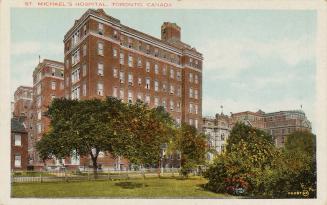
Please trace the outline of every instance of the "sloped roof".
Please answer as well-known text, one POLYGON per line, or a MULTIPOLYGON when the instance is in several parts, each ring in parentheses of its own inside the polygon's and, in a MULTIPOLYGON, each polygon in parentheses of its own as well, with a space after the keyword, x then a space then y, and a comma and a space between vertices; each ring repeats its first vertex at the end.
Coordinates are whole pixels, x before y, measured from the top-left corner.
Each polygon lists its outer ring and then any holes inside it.
POLYGON ((22 119, 18 118, 12 118, 11 121, 11 132, 21 132, 25 133, 27 132, 25 126, 24 127, 22 119))

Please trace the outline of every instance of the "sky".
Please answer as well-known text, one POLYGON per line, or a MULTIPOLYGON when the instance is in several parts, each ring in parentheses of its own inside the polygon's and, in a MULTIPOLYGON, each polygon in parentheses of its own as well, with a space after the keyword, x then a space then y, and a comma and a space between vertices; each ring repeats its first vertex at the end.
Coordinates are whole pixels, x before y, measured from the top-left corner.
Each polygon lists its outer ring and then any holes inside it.
MULTIPOLYGON (((243 111, 256 111, 260 109, 267 112, 302 109, 315 127, 314 108, 316 96, 315 82, 316 74, 316 55, 315 51, 316 37, 316 12, 311 10, 167 10, 105 9, 106 13, 120 20, 123 24, 151 35, 160 38, 160 28, 163 22, 176 22, 181 28, 181 37, 182 41, 194 47, 203 54, 203 91, 202 102, 203 116, 214 116, 214 114, 222 111, 227 114, 243 111)), ((78 18, 84 13, 87 9, 32 9, 16 8, 11 10, 11 87, 12 101, 15 89, 21 85, 32 86, 32 73, 39 60, 38 57, 63 61, 63 39, 65 34, 78 18)))

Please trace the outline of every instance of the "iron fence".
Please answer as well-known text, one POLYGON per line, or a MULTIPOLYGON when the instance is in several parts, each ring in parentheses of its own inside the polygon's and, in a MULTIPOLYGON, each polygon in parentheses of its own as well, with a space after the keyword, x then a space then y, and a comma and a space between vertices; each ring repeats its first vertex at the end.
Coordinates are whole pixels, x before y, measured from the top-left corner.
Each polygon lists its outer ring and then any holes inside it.
POLYGON ((93 169, 87 169, 82 171, 76 170, 72 171, 66 170, 58 170, 36 171, 12 171, 11 176, 11 183, 31 183, 38 182, 36 183, 51 182, 61 182, 75 181, 98 180, 115 180, 124 179, 139 178, 146 177, 144 178, 157 177, 170 177, 179 176, 180 170, 179 168, 163 168, 159 169, 155 168, 150 168, 148 169, 143 169, 134 171, 130 170, 114 170, 110 169, 104 170, 104 169, 97 171, 97 177, 94 177, 93 169))

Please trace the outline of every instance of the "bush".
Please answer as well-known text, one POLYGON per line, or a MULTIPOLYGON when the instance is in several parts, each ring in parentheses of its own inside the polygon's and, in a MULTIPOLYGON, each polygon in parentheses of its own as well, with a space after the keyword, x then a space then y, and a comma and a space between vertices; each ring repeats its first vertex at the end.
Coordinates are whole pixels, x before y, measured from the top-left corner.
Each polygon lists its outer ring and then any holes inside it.
MULTIPOLYGON (((234 143, 229 145, 229 149, 224 153, 217 156, 213 164, 207 170, 204 175, 208 182, 205 187, 212 191, 222 193, 227 193, 235 195, 247 195, 252 197, 277 198, 316 198, 316 171, 315 148, 315 143, 314 136, 309 133, 303 133, 299 132, 290 137, 284 149, 277 149, 266 137, 262 137, 261 133, 252 128, 251 130, 242 125, 242 129, 236 128, 238 130, 246 130, 248 133, 237 132, 237 138, 243 135, 247 136, 237 141, 232 139, 228 141, 234 143), (295 195, 289 192, 301 192, 301 194, 295 195)), ((233 138, 233 134, 229 137, 233 138)))

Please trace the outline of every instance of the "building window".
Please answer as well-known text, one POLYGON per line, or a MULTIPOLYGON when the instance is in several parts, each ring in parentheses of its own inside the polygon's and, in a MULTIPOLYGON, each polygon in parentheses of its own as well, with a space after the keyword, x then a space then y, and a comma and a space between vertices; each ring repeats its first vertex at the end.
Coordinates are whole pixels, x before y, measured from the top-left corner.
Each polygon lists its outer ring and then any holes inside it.
POLYGON ((60 90, 63 90, 64 88, 64 82, 62 80, 60 83, 60 90))
POLYGON ((146 72, 150 72, 150 62, 147 61, 146 64, 146 72))
POLYGON ((57 97, 55 95, 51 95, 51 102, 57 97))
POLYGON ((51 88, 52 90, 56 90, 56 83, 57 82, 53 81, 51 83, 51 88))
POLYGON ((52 68, 51 71, 51 75, 54 76, 55 76, 55 68, 52 68))
POLYGON ((98 63, 98 75, 103 76, 104 74, 104 67, 103 63, 98 63))
POLYGON ((130 72, 128 75, 128 84, 132 86, 133 84, 133 76, 130 72))
POLYGON ((76 99, 79 100, 80 98, 80 87, 78 86, 76 86, 72 88, 72 94, 71 92, 72 99, 76 99))
POLYGON ((150 52, 150 45, 147 44, 146 47, 146 53, 149 54, 150 52))
POLYGON ((124 72, 122 71, 120 71, 120 83, 124 83, 124 72))
POLYGON ((156 80, 154 83, 155 87, 155 91, 157 91, 158 93, 159 89, 159 82, 156 80))
POLYGON ((167 90, 167 84, 165 83, 163 83, 163 92, 166 92, 167 90))
POLYGON ((154 99, 154 104, 156 107, 159 106, 159 99, 160 98, 156 97, 154 99))
POLYGON ((19 154, 15 154, 15 159, 14 166, 17 167, 21 167, 21 155, 19 154))
POLYGON ((155 57, 158 57, 159 53, 159 52, 158 48, 155 48, 154 53, 155 57))
POLYGON ((37 113, 37 119, 40 120, 41 120, 42 112, 39 110, 37 113))
POLYGON ((137 95, 137 99, 142 101, 142 93, 138 93, 137 95))
POLYGON ((167 65, 164 65, 162 71, 163 75, 167 75, 167 65))
POLYGON ((75 32, 72 37, 72 46, 75 46, 78 42, 80 37, 80 33, 79 30, 75 32))
POLYGON ((177 105, 177 112, 180 112, 181 110, 181 102, 178 102, 177 105))
POLYGON ((193 98, 193 88, 189 88, 189 97, 192 98, 193 98))
POLYGON ((129 67, 133 67, 133 57, 129 55, 128 58, 128 65, 129 67))
POLYGON ((85 43, 83 46, 83 56, 86 56, 87 49, 87 45, 85 43))
POLYGON ((113 97, 117 98, 118 96, 118 89, 119 88, 115 87, 113 89, 113 97))
POLYGON ((177 89, 177 96, 179 96, 180 98, 181 94, 181 87, 180 85, 177 89))
POLYGON ((113 76, 114 78, 118 78, 118 69, 114 68, 113 71, 113 76))
POLYGON ((191 102, 189 105, 189 113, 193 113, 193 104, 191 102))
POLYGON ((198 99, 198 90, 194 90, 194 98, 197 99, 198 99))
POLYGON ((75 51, 72 55, 72 66, 80 62, 80 53, 79 49, 75 51))
POLYGON ((177 124, 180 125, 181 124, 181 120, 178 116, 176 119, 177 124))
POLYGON ((189 119, 189 125, 191 125, 192 127, 193 123, 193 119, 189 119))
POLYGON ((83 86, 82 90, 83 96, 86 96, 87 92, 86 87, 86 83, 84 83, 83 86))
POLYGON ((174 77, 174 71, 172 67, 170 70, 170 78, 173 79, 174 77))
POLYGON ((174 86, 172 85, 170 85, 170 93, 171 95, 174 94, 174 86))
POLYGON ((131 48, 133 47, 132 40, 131 38, 128 38, 128 47, 131 48))
POLYGON ((21 146, 21 135, 17 134, 15 134, 14 137, 14 142, 15 146, 21 146))
POLYGON ((191 82, 192 84, 193 80, 193 73, 189 73, 189 82, 191 82))
POLYGON ((120 64, 123 65, 124 65, 124 53, 120 53, 120 64))
POLYGON ((82 73, 83 77, 85 77, 87 73, 87 65, 85 64, 83 64, 82 69, 82 73))
POLYGON ((124 98, 124 89, 122 87, 120 90, 120 96, 119 96, 122 101, 124 98))
POLYGON ((146 84, 145 88, 149 90, 150 88, 150 79, 148 78, 146 78, 146 84))
POLYGON ((37 127, 36 125, 37 129, 37 132, 38 134, 42 132, 42 123, 37 123, 37 127))
POLYGON ((194 77, 195 77, 195 84, 198 84, 198 75, 196 73, 194 77))
POLYGON ((98 56, 99 55, 103 56, 104 54, 104 52, 103 43, 99 42, 98 45, 98 49, 97 47, 98 52, 98 56))
POLYGON ((198 120, 196 118, 194 121, 194 125, 197 130, 198 127, 198 120))
POLYGON ((97 93, 99 96, 103 96, 103 92, 104 94, 103 89, 103 83, 98 83, 97 86, 97 93))
POLYGON ((80 79, 80 68, 79 67, 73 70, 71 75, 72 83, 75 83, 79 81, 80 79))
POLYGON ((174 111, 174 101, 172 100, 170 100, 170 111, 174 111))
POLYGON ((180 81, 181 79, 181 73, 182 72, 178 71, 176 73, 177 80, 180 81))
POLYGON ((128 103, 133 103, 133 94, 131 90, 129 90, 128 93, 128 103))
POLYGON ((159 72, 159 68, 158 64, 155 64, 154 69, 155 67, 155 74, 158 74, 159 72))
POLYGON ((116 59, 117 55, 117 49, 114 48, 113 51, 113 57, 115 57, 116 59))
POLYGON ((166 101, 165 99, 164 99, 162 99, 162 105, 166 111, 167 108, 166 101))
POLYGON ((194 106, 195 114, 198 114, 198 105, 196 103, 194 106))
POLYGON ((138 85, 141 85, 142 83, 142 78, 139 77, 138 80, 138 85))
POLYGON ((104 31, 104 27, 102 23, 98 23, 98 34, 103 35, 104 31))
POLYGON ((145 97, 145 103, 150 104, 150 97, 151 96, 147 95, 145 97))
POLYGON ((118 34, 116 30, 114 30, 113 33, 114 38, 117 39, 118 38, 118 34))
POLYGON ((142 67, 142 62, 141 58, 138 58, 137 63, 138 67, 142 67))

